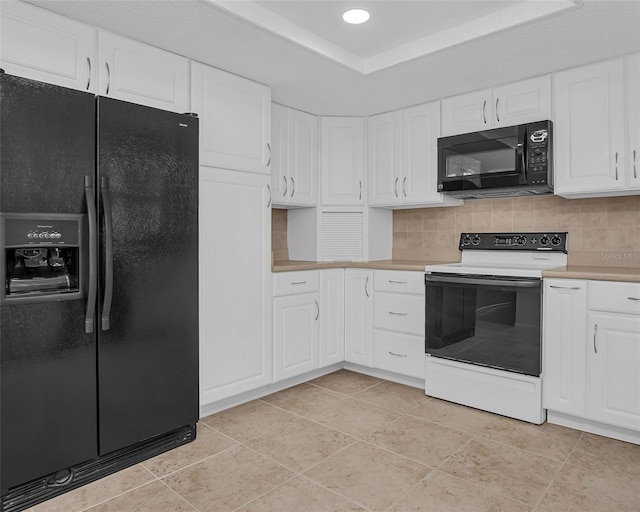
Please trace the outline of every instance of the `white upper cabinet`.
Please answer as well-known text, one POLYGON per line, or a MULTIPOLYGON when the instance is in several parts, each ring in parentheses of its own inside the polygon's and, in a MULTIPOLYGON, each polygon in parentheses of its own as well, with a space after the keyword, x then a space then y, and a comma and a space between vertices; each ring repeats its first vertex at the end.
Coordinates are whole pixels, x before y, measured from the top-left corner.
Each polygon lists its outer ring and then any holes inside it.
POLYGON ((627 150, 625 109, 629 112, 629 133, 631 137, 638 124, 637 89, 630 89, 633 81, 637 81, 637 55, 628 60, 630 74, 627 82, 629 97, 629 106, 633 105, 634 111, 625 108, 625 78, 624 59, 620 58, 559 72, 554 75, 554 100, 555 112, 554 135, 555 167, 555 193, 562 196, 579 197, 633 193, 628 187, 637 185, 633 173, 633 152, 627 150))
POLYGON ((321 204, 326 205, 344 205, 359 206, 365 204, 364 161, 365 154, 364 145, 364 119, 353 117, 322 117, 320 123, 320 151, 322 194, 321 204))
POLYGON ((437 192, 437 141, 440 131, 440 106, 438 101, 369 118, 369 205, 397 207, 452 205, 463 204, 460 200, 450 198, 437 192))
POLYGON ((470 93, 448 98, 442 100, 442 136, 446 136, 477 131, 504 126, 509 126, 547 119, 551 119, 551 79, 549 74, 470 93))
POLYGON ((0 4, 0 67, 10 74, 84 91, 97 92, 96 33, 95 28, 21 2, 3 1, 0 4))
POLYGON ((389 205, 401 203, 402 149, 401 131, 402 127, 402 115, 400 110, 368 117, 368 171, 369 205, 389 205))
POLYGON ((287 115, 288 119, 288 132, 287 165, 290 183, 289 192, 289 204, 304 206, 313 206, 317 204, 317 179, 318 157, 318 120, 316 116, 292 109, 288 109, 287 115))
POLYGON ((272 153, 271 168, 273 199, 275 205, 283 207, 296 206, 315 206, 317 202, 318 136, 318 120, 316 116, 280 105, 273 104, 271 109, 272 115, 272 153))
POLYGON ((118 35, 100 30, 98 36, 98 94, 152 107, 182 113, 189 111, 189 59, 118 35))
POLYGON ((627 118, 627 159, 628 163, 627 178, 627 185, 629 188, 636 189, 640 188, 640 53, 630 56, 626 58, 626 68, 627 74, 626 78, 627 118))
POLYGON ((270 175, 271 151, 271 125, 270 116, 271 110, 270 91, 268 87, 214 68, 192 61, 191 66, 191 110, 200 116, 200 164, 209 166, 270 175))

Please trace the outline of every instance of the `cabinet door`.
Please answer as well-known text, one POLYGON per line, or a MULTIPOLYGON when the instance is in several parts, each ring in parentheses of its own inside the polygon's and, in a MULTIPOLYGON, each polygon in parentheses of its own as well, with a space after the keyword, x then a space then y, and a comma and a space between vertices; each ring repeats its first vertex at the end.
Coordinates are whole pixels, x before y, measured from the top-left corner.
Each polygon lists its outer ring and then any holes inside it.
POLYGON ((318 154, 317 148, 318 142, 318 121, 316 116, 292 109, 287 109, 288 125, 288 142, 287 154, 289 178, 290 182, 288 203, 296 205, 307 206, 313 206, 317 204, 317 176, 318 154))
POLYGON ((320 309, 318 299, 318 292, 274 298, 274 378, 275 382, 311 371, 318 368, 318 338, 320 309))
POLYGON ((210 166, 270 175, 271 151, 270 133, 271 129, 270 114, 271 110, 270 91, 268 87, 196 62, 191 62, 192 77, 191 88, 191 110, 200 116, 200 164, 210 166))
POLYGON ((640 188, 640 92, 640 54, 635 54, 626 58, 626 69, 627 73, 626 77, 627 121, 627 159, 628 163, 627 184, 629 188, 640 188))
POLYGON ((445 196, 437 192, 437 139, 440 134, 440 102, 434 102, 402 110, 402 161, 403 175, 401 187, 403 204, 438 204, 449 205, 462 204, 462 201, 445 196))
POLYGON ((329 269, 320 271, 320 328, 319 351, 320 367, 326 366, 344 361, 345 317, 344 273, 344 269, 329 269))
POLYGON ((640 431, 640 315, 619 315, 600 313, 589 313, 589 338, 588 348, 587 417, 605 423, 640 431))
POLYGON ((551 75, 544 75, 539 77, 503 85, 493 89, 492 127, 510 126, 543 120, 551 119, 551 75))
POLYGON ((442 129, 442 136, 448 136, 457 134, 473 132, 491 128, 492 111, 491 100, 492 98, 491 89, 488 89, 443 99, 441 103, 441 107, 442 117, 441 121, 442 129))
POLYGON ((287 108, 274 103, 271 108, 271 148, 272 152, 271 169, 271 186, 273 197, 273 203, 277 205, 283 205, 287 203, 289 190, 288 185, 287 158, 287 108))
POLYGON ((136 41, 100 30, 98 36, 99 68, 99 81, 98 94, 166 110, 183 113, 189 111, 189 61, 185 58, 136 41))
POLYGON ((79 90, 92 92, 96 91, 97 74, 96 53, 96 30, 92 27, 21 2, 1 1, 0 6, 0 67, 10 74, 79 90))
POLYGON ((402 127, 401 110, 374 116, 368 118, 368 165, 369 205, 388 205, 401 204, 402 200, 401 193, 402 149, 401 131, 402 127))
POLYGON ((560 279, 559 280, 545 279, 544 291, 543 334, 543 407, 552 410, 581 417, 585 417, 586 356, 587 302, 587 287, 585 281, 560 279))
POLYGON ((554 77, 554 113, 555 190, 558 195, 618 190, 625 189, 624 114, 623 63, 622 58, 558 72, 554 77))
POLYGON ((373 288, 373 270, 345 269, 345 361, 354 363, 369 367, 373 366, 373 302, 372 298, 373 288))
POLYGON ((200 404, 207 404, 251 390, 270 383, 272 374, 272 355, 271 334, 272 330, 270 252, 271 211, 268 207, 269 195, 267 187, 270 179, 266 176, 200 167, 200 215, 199 219, 200 241, 199 259, 200 327, 200 404))
POLYGON ((323 117, 321 121, 320 151, 321 157, 322 205, 349 205, 358 206, 364 204, 364 122, 363 118, 343 117, 323 117))

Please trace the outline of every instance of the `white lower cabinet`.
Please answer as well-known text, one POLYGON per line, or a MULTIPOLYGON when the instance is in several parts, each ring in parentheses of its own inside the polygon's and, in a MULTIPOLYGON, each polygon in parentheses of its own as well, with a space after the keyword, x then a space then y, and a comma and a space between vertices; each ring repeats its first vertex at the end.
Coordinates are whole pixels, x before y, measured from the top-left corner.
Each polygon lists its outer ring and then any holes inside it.
POLYGON ((319 352, 318 347, 320 310, 319 299, 319 286, 318 271, 301 271, 274 274, 274 321, 273 330, 274 352, 273 375, 276 382, 314 370, 319 367, 319 352))
POLYGON ((199 226, 200 234, 199 265, 200 281, 199 291, 200 323, 200 404, 205 405, 267 385, 272 381, 271 293, 270 251, 271 211, 269 207, 268 176, 204 167, 200 167, 200 201, 199 226))
POLYGON ((344 269, 328 269, 320 271, 320 310, 319 327, 320 331, 319 338, 319 366, 323 367, 344 361, 345 351, 345 310, 344 269))
POLYGON ((544 288, 543 333, 543 407, 578 416, 585 416, 586 354, 587 296, 587 280, 545 279, 544 288))
POLYGON ((368 367, 373 367, 373 270, 363 269, 345 269, 345 361, 368 367))
POLYGON ((634 442, 640 443, 640 283, 551 279, 545 279, 543 405, 549 410, 548 417, 549 421, 634 442))
POLYGON ((424 272, 375 270, 374 275, 374 320, 373 343, 373 367, 424 380, 425 304, 424 272))

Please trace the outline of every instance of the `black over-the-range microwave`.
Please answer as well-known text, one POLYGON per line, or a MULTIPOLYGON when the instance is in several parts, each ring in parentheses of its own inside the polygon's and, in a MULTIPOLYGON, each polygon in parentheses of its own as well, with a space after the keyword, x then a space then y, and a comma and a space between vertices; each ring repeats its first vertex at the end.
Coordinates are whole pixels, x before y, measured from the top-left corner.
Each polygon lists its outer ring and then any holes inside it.
POLYGON ((543 194, 553 192, 552 121, 545 120, 537 122, 439 138, 438 143, 438 191, 453 197, 468 199, 487 197, 501 197, 543 194))

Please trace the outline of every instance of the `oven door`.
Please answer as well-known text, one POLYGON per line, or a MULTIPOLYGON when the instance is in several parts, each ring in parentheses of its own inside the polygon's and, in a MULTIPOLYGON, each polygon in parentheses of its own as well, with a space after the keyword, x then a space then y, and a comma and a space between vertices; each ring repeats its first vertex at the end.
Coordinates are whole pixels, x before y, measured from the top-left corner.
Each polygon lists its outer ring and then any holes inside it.
POLYGON ((542 296, 541 279, 533 278, 433 273, 425 275, 426 295, 426 329, 425 352, 432 356, 534 376, 541 375, 541 324, 542 296))

